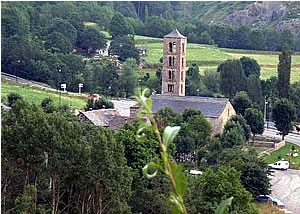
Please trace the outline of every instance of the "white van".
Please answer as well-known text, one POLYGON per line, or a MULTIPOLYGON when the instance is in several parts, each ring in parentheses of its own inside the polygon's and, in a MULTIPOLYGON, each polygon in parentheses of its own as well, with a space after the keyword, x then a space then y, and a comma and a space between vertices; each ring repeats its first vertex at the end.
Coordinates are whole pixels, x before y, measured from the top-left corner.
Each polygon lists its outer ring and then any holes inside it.
POLYGON ((272 164, 267 165, 271 168, 276 169, 287 170, 289 167, 289 162, 287 161, 278 161, 272 164))

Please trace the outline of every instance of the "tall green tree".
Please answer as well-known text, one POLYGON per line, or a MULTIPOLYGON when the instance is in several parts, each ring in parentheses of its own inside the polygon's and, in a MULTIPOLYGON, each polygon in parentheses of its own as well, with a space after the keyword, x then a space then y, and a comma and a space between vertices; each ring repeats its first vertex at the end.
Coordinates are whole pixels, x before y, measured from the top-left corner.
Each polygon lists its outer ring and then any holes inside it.
POLYGON ((117 37, 128 36, 129 34, 133 34, 133 28, 126 22, 125 18, 121 13, 117 12, 118 13, 115 13, 110 23, 109 27, 109 31, 113 38, 117 37))
POLYGON ((255 135, 258 134, 262 134, 264 130, 264 120, 263 113, 260 111, 256 109, 252 108, 247 108, 249 109, 246 109, 244 117, 246 120, 248 125, 250 126, 253 138, 252 139, 253 144, 255 140, 255 135))
POLYGON ((79 33, 77 40, 77 47, 83 48, 86 49, 92 49, 92 53, 93 52, 97 49, 104 49, 106 46, 106 41, 105 36, 104 34, 100 32, 100 29, 93 27, 85 27, 83 31, 79 33))
POLYGON ((262 109, 263 109, 264 99, 262 93, 261 81, 260 80, 257 76, 252 74, 247 79, 247 90, 249 97, 253 104, 255 108, 262 109))
POLYGON ((129 58, 123 63, 123 67, 122 72, 120 76, 120 87, 121 89, 124 93, 125 97, 129 97, 133 95, 134 95, 134 91, 136 86, 137 86, 137 80, 136 73, 138 69, 135 59, 129 58))
POLYGON ((123 36, 121 37, 115 37, 112 41, 110 45, 109 52, 113 55, 117 55, 119 60, 120 60, 123 62, 128 59, 130 58, 134 58, 135 60, 139 61, 139 55, 138 51, 135 46, 135 42, 133 38, 129 36, 123 36))
POLYGON ((284 45, 281 54, 279 55, 278 74, 278 85, 279 97, 284 98, 288 98, 290 85, 291 64, 291 53, 288 46, 286 45, 284 45))
POLYGON ((260 66, 255 59, 254 59, 247 57, 243 56, 245 57, 240 58, 240 61, 242 65, 243 70, 246 76, 249 77, 249 76, 254 74, 255 75, 259 78, 260 76, 260 70, 261 70, 260 66))
POLYGON ((237 93, 236 94, 232 100, 232 104, 237 114, 245 115, 244 114, 246 109, 252 107, 252 103, 248 96, 247 92, 243 91, 241 91, 237 93))
POLYGON ((218 72, 220 72, 220 86, 222 93, 230 98, 232 98, 236 93, 237 92, 242 90, 245 84, 245 75, 243 71, 242 66, 239 60, 228 60, 218 66, 218 72))
POLYGON ((285 135, 287 135, 292 128, 292 122, 294 118, 295 114, 295 108, 294 104, 289 101, 288 99, 282 98, 277 100, 273 109, 272 114, 273 121, 275 122, 275 127, 276 127, 278 131, 282 132, 282 140, 284 140, 285 135))

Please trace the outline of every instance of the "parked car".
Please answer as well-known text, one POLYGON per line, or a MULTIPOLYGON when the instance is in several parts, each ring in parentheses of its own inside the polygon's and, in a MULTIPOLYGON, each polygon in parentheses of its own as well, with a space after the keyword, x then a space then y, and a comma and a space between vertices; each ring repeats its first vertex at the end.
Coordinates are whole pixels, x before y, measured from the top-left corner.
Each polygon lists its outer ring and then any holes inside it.
POLYGON ((283 202, 278 199, 273 197, 269 195, 260 195, 256 197, 256 201, 261 202, 267 203, 271 203, 282 209, 285 209, 285 206, 283 202))
POLYGON ((287 161, 278 161, 272 164, 267 165, 271 168, 276 169, 287 170, 289 167, 289 162, 287 161))

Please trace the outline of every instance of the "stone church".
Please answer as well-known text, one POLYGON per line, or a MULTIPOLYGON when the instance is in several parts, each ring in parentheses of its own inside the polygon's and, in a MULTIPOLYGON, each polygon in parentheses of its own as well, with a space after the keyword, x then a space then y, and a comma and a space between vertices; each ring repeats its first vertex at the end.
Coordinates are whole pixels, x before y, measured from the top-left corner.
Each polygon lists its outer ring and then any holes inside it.
POLYGON ((185 96, 186 63, 186 56, 187 38, 179 33, 180 32, 176 29, 164 36, 163 45, 163 62, 162 85, 162 94, 156 94, 151 96, 153 108, 153 112, 156 113, 160 109, 164 107, 171 107, 175 112, 182 113, 184 109, 190 107, 201 111, 206 118, 211 122, 215 134, 222 131, 226 122, 228 121, 231 116, 236 114, 234 109, 228 99, 224 98, 217 98, 193 96, 185 96))

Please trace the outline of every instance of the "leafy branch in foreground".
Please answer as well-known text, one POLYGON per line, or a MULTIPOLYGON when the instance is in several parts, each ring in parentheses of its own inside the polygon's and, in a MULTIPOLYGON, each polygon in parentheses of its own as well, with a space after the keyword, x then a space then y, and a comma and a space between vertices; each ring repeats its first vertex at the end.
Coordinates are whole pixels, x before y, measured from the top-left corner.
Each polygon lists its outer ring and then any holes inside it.
POLYGON ((160 171, 166 174, 171 182, 174 191, 170 193, 170 201, 173 205, 172 209, 172 213, 187 213, 183 198, 186 188, 187 184, 186 179, 182 171, 182 167, 171 160, 169 160, 173 158, 168 154, 168 145, 174 140, 180 129, 179 125, 173 127, 167 126, 164 131, 163 136, 161 136, 160 132, 157 125, 155 118, 152 112, 152 99, 145 97, 145 93, 148 92, 146 88, 139 97, 135 97, 143 108, 138 112, 138 115, 143 122, 140 126, 137 132, 137 136, 140 140, 146 137, 143 131, 146 129, 152 129, 157 137, 159 141, 161 152, 161 157, 163 162, 163 166, 160 165, 153 162, 151 162, 143 168, 143 173, 149 178, 156 176, 157 172, 160 171), (149 168, 155 168, 156 170, 151 174, 148 173, 149 168), (147 117, 150 123, 147 123, 145 116, 147 117))
MULTIPOLYGON (((135 97, 138 101, 142 108, 137 114, 139 118, 142 122, 137 132, 137 136, 138 140, 143 140, 147 137, 144 133, 145 129, 149 129, 153 130, 159 141, 163 166, 153 162, 148 163, 143 169, 143 174, 148 178, 152 178, 156 176, 159 171, 165 173, 169 179, 171 183, 174 191, 170 193, 170 201, 172 205, 172 213, 177 214, 182 213, 187 214, 187 210, 185 206, 183 197, 187 186, 187 182, 184 174, 181 165, 177 165, 170 154, 168 154, 168 147, 174 139, 180 130, 180 126, 173 126, 175 127, 167 126, 164 130, 162 137, 157 124, 157 123, 152 111, 152 100, 146 97, 145 95, 148 89, 145 89, 139 97, 135 97), (151 174, 148 172, 150 168, 154 168, 156 170, 151 174)), ((231 205, 232 197, 228 199, 223 201, 216 210, 214 214, 221 214, 227 212, 227 207, 231 205)))

